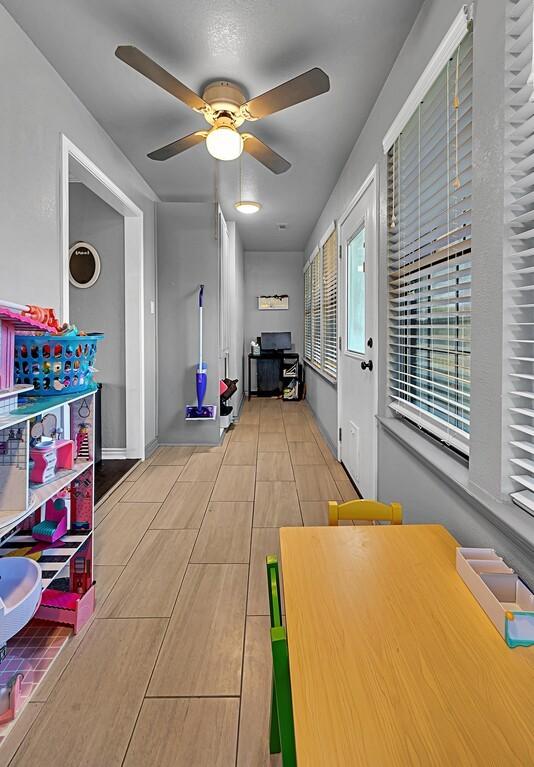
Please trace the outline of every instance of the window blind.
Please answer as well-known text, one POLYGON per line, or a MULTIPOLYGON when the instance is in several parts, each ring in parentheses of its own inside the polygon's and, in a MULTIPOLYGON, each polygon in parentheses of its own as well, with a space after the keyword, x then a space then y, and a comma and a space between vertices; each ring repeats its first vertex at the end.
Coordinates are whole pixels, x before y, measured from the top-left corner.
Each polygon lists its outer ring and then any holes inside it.
POLYGON ((323 353, 322 368, 326 374, 335 379, 337 374, 337 250, 337 241, 335 227, 322 246, 322 276, 323 286, 322 307, 323 321, 322 325, 323 339, 323 353))
POLYGON ((320 368, 322 356, 321 331, 321 252, 317 251, 312 260, 310 268, 311 272, 311 319, 312 323, 311 336, 311 342, 312 346, 311 355, 311 361, 320 368))
POLYGON ((394 412, 413 421, 456 449, 468 455, 470 415, 471 235, 472 35, 469 31, 430 88, 388 153, 389 309, 389 382, 390 406, 394 412))
POLYGON ((505 187, 507 228, 505 268, 505 293, 507 326, 505 330, 506 345, 509 356, 508 364, 509 380, 506 420, 509 426, 510 466, 509 477, 512 501, 534 514, 534 153, 534 99, 533 0, 509 0, 507 4, 506 53, 506 150, 505 165, 507 172, 505 187))
POLYGON ((337 372, 337 243, 335 223, 329 227, 320 244, 309 259, 304 269, 304 356, 317 370, 321 371, 330 379, 336 380, 337 372))
POLYGON ((311 293, 311 270, 309 266, 305 269, 304 276, 304 355, 306 360, 311 360, 312 352, 312 315, 311 308, 312 304, 311 293))

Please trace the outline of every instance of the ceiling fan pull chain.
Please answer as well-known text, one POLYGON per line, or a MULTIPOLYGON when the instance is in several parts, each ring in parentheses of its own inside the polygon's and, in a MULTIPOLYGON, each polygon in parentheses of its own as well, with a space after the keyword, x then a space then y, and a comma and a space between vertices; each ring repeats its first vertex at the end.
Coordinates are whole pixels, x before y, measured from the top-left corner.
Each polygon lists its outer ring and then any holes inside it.
POLYGON ((219 162, 215 157, 213 161, 214 163, 214 239, 217 240, 218 238, 218 203, 219 201, 218 196, 219 178, 218 180, 219 172, 219 162))

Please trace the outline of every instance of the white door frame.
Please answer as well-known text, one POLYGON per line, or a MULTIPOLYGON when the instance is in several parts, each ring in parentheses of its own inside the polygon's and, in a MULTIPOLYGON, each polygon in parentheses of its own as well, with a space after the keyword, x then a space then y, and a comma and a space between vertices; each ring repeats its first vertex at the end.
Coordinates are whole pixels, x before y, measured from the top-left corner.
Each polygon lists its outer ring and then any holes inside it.
POLYGON ((143 270, 144 260, 143 237, 143 212, 132 200, 65 135, 60 134, 60 197, 61 201, 60 216, 60 234, 61 252, 59 262, 61 293, 60 318, 62 322, 68 322, 69 316, 69 180, 74 179, 83 183, 124 217, 125 277, 125 366, 126 394, 126 458, 145 458, 145 404, 144 381, 144 289, 143 270))
MULTIPOLYGON (((373 182, 375 185, 374 206, 376 253, 376 267, 375 292, 374 299, 376 303, 376 324, 378 330, 378 312, 380 248, 379 231, 379 210, 378 167, 376 163, 367 177, 347 206, 337 222, 337 240, 339 248, 343 247, 341 236, 342 225, 347 219, 355 206, 373 182)), ((340 279, 338 280, 337 324, 338 330, 338 337, 343 339, 341 346, 346 342, 344 336, 346 329, 342 324, 345 313, 341 308, 346 302, 346 278, 343 278, 343 291, 339 292, 340 279)), ((337 411, 338 431, 337 454, 338 460, 341 460, 341 441, 339 437, 339 426, 342 422, 342 397, 337 396, 337 411)), ((375 400, 374 404, 375 416, 378 411, 378 393, 379 355, 375 352, 375 400)), ((378 439, 378 425, 375 417, 376 439, 374 441, 374 464, 378 468, 378 457, 377 453, 378 439)), ((340 395, 342 390, 341 386, 342 366, 338 364, 338 395, 340 395)), ((377 471, 374 478, 374 498, 377 494, 377 471)), ((346 261, 341 259, 337 262, 342 265, 343 269, 346 265, 346 261)), ((374 336, 374 343, 378 344, 378 331, 374 336)), ((339 354, 343 354, 343 349, 339 349, 339 354)))

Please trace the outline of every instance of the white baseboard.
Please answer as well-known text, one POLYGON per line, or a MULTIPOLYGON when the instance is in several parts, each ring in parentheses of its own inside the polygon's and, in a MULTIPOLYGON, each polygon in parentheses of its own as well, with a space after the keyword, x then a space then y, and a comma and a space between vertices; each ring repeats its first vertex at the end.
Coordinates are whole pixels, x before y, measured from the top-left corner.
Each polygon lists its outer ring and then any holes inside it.
POLYGON ((157 449, 159 445, 158 439, 156 436, 152 441, 145 446, 145 459, 149 458, 157 449))
POLYGON ((126 448, 102 448, 102 460, 121 459, 127 459, 127 453, 126 448))

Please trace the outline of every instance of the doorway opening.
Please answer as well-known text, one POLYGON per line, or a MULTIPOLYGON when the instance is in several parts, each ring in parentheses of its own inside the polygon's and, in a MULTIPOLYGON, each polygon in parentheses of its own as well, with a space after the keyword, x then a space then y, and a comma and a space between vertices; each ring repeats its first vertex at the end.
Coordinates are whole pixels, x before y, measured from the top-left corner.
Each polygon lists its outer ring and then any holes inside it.
POLYGON ((74 322, 85 330, 100 330, 107 334, 109 344, 106 350, 106 339, 102 342, 97 359, 97 380, 103 381, 103 458, 112 461, 120 460, 123 469, 128 470, 128 459, 143 459, 145 451, 144 379, 143 258, 143 212, 84 153, 62 134, 61 139, 61 213, 60 222, 62 251, 60 261, 61 298, 60 315, 63 322, 74 322), (73 276, 70 267, 70 249, 80 242, 79 259, 73 265, 73 276), (88 287, 79 287, 85 280, 88 287))

